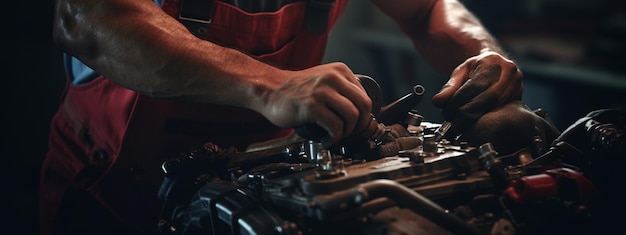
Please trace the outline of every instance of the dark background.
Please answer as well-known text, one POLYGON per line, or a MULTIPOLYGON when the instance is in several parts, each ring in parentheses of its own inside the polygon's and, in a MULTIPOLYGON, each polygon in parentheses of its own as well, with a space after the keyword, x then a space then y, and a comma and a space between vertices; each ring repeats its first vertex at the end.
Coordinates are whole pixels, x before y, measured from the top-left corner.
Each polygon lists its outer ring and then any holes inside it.
MULTIPOLYGON (((467 0, 467 4, 502 41, 513 57, 518 60, 526 76, 525 101, 533 108, 541 107, 558 120, 558 127, 567 127, 570 123, 591 110, 624 105, 626 64, 624 58, 626 35, 625 5, 619 1, 513 1, 467 0)), ((4 70, 2 93, 5 107, 2 111, 2 138, 0 152, 4 168, 2 174, 4 202, 2 210, 5 214, 3 224, 22 234, 36 234, 37 187, 40 165, 47 148, 47 138, 50 119, 56 110, 65 81, 60 51, 53 44, 51 38, 53 0, 35 2, 29 1, 10 1, 5 8, 15 13, 3 17, 3 52, 2 63, 4 70)), ((359 14, 349 13, 353 16, 344 18, 339 26, 357 28, 363 23, 380 24, 359 18, 359 14)), ((349 59, 342 59, 351 66, 358 69, 362 65, 349 59)), ((332 54, 352 55, 353 51, 332 51, 332 54)), ((370 72, 379 75, 386 72, 385 68, 370 72)), ((385 41, 372 51, 385 47, 385 41)), ((397 97, 405 93, 401 91, 391 97, 397 97)))
POLYGON ((12 1, 5 3, 5 13, 2 20, 3 50, 2 65, 4 69, 2 79, 2 98, 4 106, 2 110, 2 139, 0 148, 3 186, 2 191, 3 196, 2 206, 4 230, 22 234, 37 234, 37 219, 36 215, 37 201, 37 189, 40 165, 47 148, 47 138, 50 119, 55 111, 65 82, 63 69, 59 50, 54 46, 51 39, 53 0, 40 1, 12 1))

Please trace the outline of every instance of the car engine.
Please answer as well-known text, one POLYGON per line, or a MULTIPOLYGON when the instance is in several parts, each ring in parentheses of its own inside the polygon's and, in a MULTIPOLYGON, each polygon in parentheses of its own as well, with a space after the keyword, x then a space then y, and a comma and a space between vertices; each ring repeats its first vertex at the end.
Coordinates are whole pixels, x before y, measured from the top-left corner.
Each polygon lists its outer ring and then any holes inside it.
POLYGON ((522 102, 514 102, 495 111, 497 118, 484 117, 461 135, 451 134, 449 122, 437 123, 429 122, 414 109, 421 100, 424 88, 417 84, 411 93, 387 105, 380 104, 380 87, 370 76, 358 75, 373 103, 373 130, 369 137, 352 138, 325 149, 319 141, 321 131, 314 126, 305 126, 292 136, 256 144, 243 151, 207 143, 202 146, 190 146, 190 150, 163 164, 164 180, 159 195, 163 205, 159 228, 162 233, 175 234, 480 234, 589 234, 597 232, 611 221, 607 215, 618 199, 616 185, 619 172, 618 165, 626 155, 626 111, 614 109, 596 110, 581 118, 563 131, 557 130, 543 110, 529 110, 522 102))

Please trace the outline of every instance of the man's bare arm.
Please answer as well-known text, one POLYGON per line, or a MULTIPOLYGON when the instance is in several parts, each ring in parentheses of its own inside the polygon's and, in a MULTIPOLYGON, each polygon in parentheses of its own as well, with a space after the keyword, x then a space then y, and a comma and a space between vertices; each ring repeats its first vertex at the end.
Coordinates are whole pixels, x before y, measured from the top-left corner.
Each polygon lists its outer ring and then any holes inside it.
POLYGON ((490 33, 486 31, 478 19, 461 4, 456 0, 373 0, 378 7, 396 21, 404 32, 411 37, 417 50, 437 69, 445 74, 449 74, 452 70, 468 58, 479 54, 484 51, 503 52, 490 33))
POLYGON ((169 97, 206 102, 245 106, 249 105, 236 102, 240 99, 228 98, 235 94, 240 96, 251 92, 257 86, 264 86, 275 81, 266 78, 284 77, 280 70, 259 62, 235 50, 225 48, 197 38, 188 32, 186 28, 175 19, 169 16, 153 2, 149 0, 128 1, 124 0, 58 0, 54 29, 54 39, 61 49, 78 58, 101 74, 125 87, 156 97, 169 97))
POLYGON ((79 59, 105 77, 125 87, 147 95, 163 98, 180 99, 248 108, 261 113, 276 125, 284 127, 294 127, 308 123, 317 123, 330 133, 330 142, 335 142, 347 135, 365 129, 370 118, 371 102, 353 73, 344 63, 332 63, 298 71, 281 70, 258 61, 243 53, 195 37, 185 27, 150 0, 57 0, 54 29, 54 40, 62 50, 79 59))
POLYGON ((494 108, 514 100, 520 100, 523 91, 522 74, 515 63, 508 59, 493 37, 474 15, 457 0, 373 0, 376 5, 395 20, 406 34, 410 36, 416 48, 430 64, 444 74, 450 74, 450 78, 442 88, 440 92, 433 96, 433 104, 441 108, 445 119, 457 122, 460 130, 470 125, 484 114, 494 108))

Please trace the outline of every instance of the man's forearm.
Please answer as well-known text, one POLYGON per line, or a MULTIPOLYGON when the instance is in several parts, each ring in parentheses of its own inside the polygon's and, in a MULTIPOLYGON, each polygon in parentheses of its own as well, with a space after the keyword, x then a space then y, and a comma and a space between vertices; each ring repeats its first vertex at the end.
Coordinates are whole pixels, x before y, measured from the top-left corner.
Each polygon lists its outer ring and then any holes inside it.
MULTIPOLYGON (((390 7, 382 6, 383 11, 385 11, 398 22, 403 31, 409 35, 418 51, 438 70, 445 73, 449 73, 457 66, 469 57, 474 56, 483 51, 493 51, 499 53, 503 53, 496 41, 473 14, 466 9, 465 6, 456 0, 423 0, 414 2, 411 7, 400 9, 393 9, 390 7), (391 13, 389 9, 396 10, 391 13)), ((380 6, 387 4, 382 4, 383 0, 377 2, 380 6)), ((392 0, 400 2, 407 0, 392 0)))
POLYGON ((258 61, 236 50, 225 48, 197 38, 188 32, 184 26, 161 10, 153 1, 137 1, 115 0, 110 1, 58 0, 55 30, 55 40, 62 50, 78 58, 103 75, 115 82, 138 92, 158 97, 165 97, 239 106, 249 106, 254 97, 240 97, 245 95, 254 96, 262 86, 276 86, 277 80, 270 79, 280 77, 281 71, 258 61))

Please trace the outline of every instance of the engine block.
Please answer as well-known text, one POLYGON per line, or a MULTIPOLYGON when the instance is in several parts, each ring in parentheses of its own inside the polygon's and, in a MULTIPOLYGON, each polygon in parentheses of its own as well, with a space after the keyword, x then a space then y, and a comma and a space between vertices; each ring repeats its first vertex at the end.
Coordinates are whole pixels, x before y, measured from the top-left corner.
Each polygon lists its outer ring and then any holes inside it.
MULTIPOLYGON (((310 138, 297 138, 293 141, 267 144, 253 150, 240 151, 230 148, 223 149, 210 143, 193 148, 188 152, 163 164, 165 176, 159 195, 163 202, 162 220, 158 223, 159 231, 170 234, 473 234, 587 234, 597 232, 607 218, 606 195, 614 195, 613 187, 607 185, 617 171, 609 162, 623 161, 626 150, 626 114, 620 110, 601 110, 590 113, 553 139, 542 133, 532 136, 532 141, 516 146, 517 151, 503 154, 489 141, 461 138, 443 135, 440 131, 447 124, 424 122, 414 110, 406 110, 418 103, 421 95, 416 92, 374 112, 386 120, 379 125, 382 133, 373 138, 356 139, 330 148, 323 148, 319 142, 310 138), (401 111, 406 119, 399 117, 388 110, 401 111)), ((542 112, 534 111, 533 115, 543 120, 542 112)))

